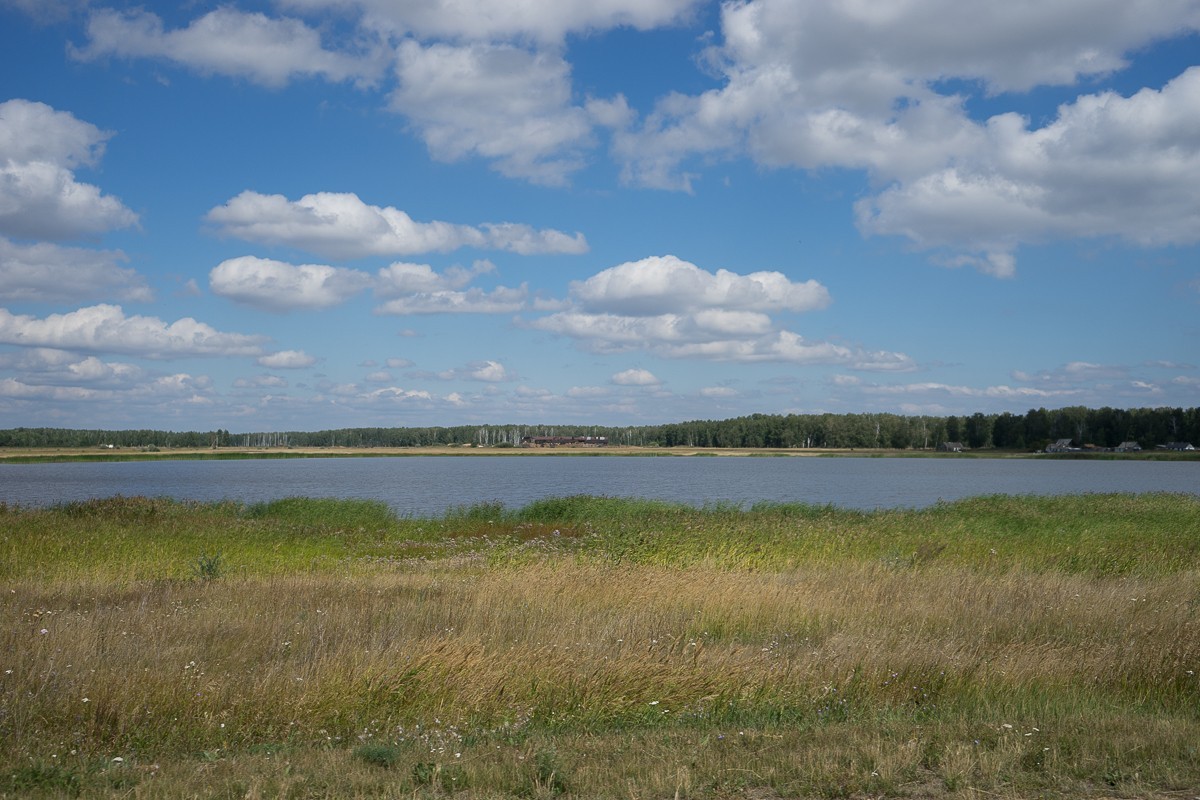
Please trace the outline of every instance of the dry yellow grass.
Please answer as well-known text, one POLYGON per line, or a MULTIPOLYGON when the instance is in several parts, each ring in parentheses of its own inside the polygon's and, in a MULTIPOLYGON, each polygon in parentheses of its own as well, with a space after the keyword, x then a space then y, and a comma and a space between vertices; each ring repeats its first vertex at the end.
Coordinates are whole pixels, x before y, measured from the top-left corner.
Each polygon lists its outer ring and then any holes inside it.
POLYGON ((533 557, 491 565, 481 556, 395 561, 347 561, 313 570, 197 578, 114 578, 108 570, 10 577, 0 590, 0 794, 178 796, 728 797, 907 796, 925 797, 1170 796, 1200 782, 1200 620, 1200 570, 1104 575, 854 558, 777 570, 744 569, 718 563, 681 568, 605 560, 585 553, 535 549, 533 557))

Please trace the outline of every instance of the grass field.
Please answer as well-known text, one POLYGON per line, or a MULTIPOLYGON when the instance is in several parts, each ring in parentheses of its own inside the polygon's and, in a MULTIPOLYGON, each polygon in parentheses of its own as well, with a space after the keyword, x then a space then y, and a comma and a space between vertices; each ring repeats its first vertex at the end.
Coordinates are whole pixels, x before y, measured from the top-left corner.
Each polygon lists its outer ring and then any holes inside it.
POLYGON ((115 497, 42 510, 0 507, 0 796, 545 798, 1090 797, 1193 798, 1200 788, 1200 498, 1176 495, 1085 495, 1059 498, 987 497, 915 510, 864 513, 801 505, 691 508, 656 502, 580 497, 545 500, 515 511, 494 504, 457 509, 438 519, 397 519, 382 503, 295 499, 250 506, 115 497))

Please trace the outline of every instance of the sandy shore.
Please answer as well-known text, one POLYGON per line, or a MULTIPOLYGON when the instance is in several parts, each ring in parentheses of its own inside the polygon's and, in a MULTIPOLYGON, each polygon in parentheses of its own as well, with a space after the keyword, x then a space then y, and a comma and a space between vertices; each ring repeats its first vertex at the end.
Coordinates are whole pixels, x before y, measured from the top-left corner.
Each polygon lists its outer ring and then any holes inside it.
POLYGON ((242 447, 161 449, 156 451, 144 451, 138 448, 99 449, 95 448, 0 448, 0 460, 18 457, 64 457, 127 458, 131 456, 168 459, 175 457, 199 458, 238 455, 271 457, 276 456, 346 457, 362 456, 377 457, 450 456, 529 456, 566 455, 589 456, 668 456, 673 457, 706 456, 736 457, 765 456, 808 457, 832 454, 882 454, 895 451, 878 450, 818 449, 643 447, 629 446, 530 448, 511 448, 456 446, 431 446, 427 447, 373 448, 338 447, 280 447, 268 448, 242 447))

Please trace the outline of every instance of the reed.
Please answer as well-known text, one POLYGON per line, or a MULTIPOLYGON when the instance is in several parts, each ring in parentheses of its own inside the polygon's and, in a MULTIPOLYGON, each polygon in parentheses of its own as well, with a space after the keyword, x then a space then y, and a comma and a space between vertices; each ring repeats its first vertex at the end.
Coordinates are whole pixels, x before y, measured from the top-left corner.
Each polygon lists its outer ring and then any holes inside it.
POLYGON ((398 519, 377 503, 297 500, 251 507, 120 498, 43 510, 5 508, 0 518, 0 794, 27 796, 426 796, 507 797, 954 796, 1163 797, 1200 784, 1200 561, 1200 503, 1190 496, 988 498, 915 511, 860 513, 807 505, 701 509, 600 498, 567 498, 516 509, 473 506, 433 520, 398 519), (197 575, 196 558, 220 553, 217 575, 197 575))

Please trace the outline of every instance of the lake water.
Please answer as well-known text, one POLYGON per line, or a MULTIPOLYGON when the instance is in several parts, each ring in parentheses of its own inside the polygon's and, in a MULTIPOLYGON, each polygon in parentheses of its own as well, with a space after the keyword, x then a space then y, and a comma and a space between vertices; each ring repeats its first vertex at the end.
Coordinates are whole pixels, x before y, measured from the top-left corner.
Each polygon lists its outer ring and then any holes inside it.
POLYGON ((1014 459, 649 457, 587 456, 459 456, 451 457, 333 458, 225 461, 158 461, 106 463, 0 464, 0 500, 32 507, 122 494, 206 501, 226 499, 250 503, 295 496, 365 498, 383 501, 401 515, 434 516, 456 506, 497 501, 514 508, 545 497, 583 494, 660 499, 698 505, 722 500, 745 505, 760 501, 803 502, 859 509, 918 507, 981 494, 1058 494, 1161 491, 1200 494, 1200 462, 1103 461, 1014 459))

